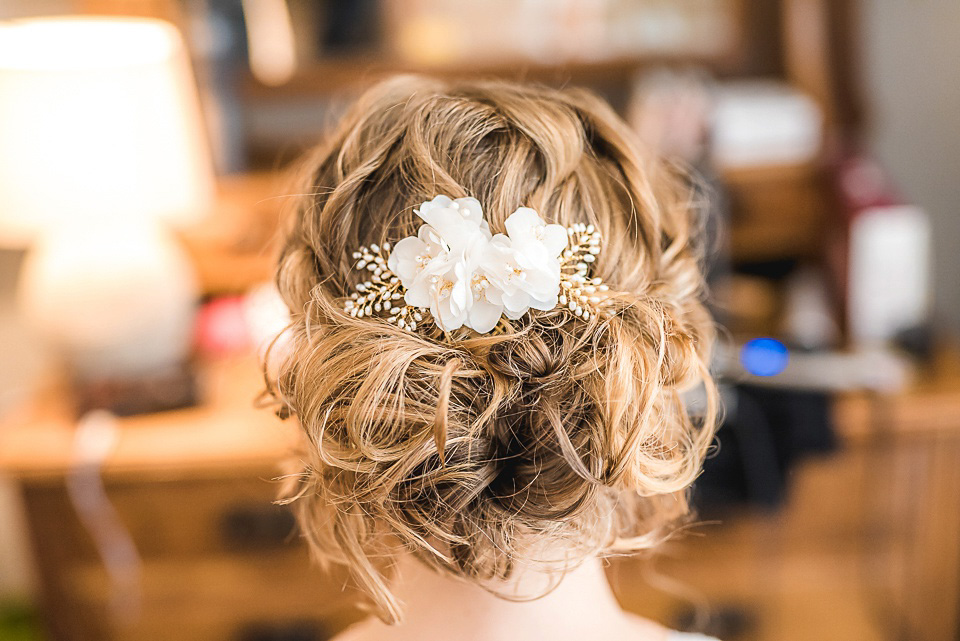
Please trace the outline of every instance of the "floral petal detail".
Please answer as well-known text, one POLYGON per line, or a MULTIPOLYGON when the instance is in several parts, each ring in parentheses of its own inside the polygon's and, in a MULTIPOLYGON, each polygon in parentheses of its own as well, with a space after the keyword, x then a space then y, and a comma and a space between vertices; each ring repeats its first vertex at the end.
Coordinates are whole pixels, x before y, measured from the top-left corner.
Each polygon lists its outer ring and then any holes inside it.
POLYGON ((531 297, 530 304, 530 308, 546 311, 554 309, 558 303, 558 295, 554 295, 554 296, 540 300, 531 297))
POLYGON ((428 223, 436 232, 437 236, 449 245, 458 239, 469 233, 469 227, 476 227, 467 221, 464 221, 456 209, 435 207, 430 209, 425 212, 421 209, 420 217, 428 223))
POLYGON ((555 257, 559 256, 568 245, 568 234, 566 230, 563 226, 555 224, 546 225, 542 233, 543 237, 542 241, 548 252, 551 256, 555 257))
MULTIPOLYGON (((462 273, 458 273, 455 281, 449 295, 450 297, 451 306, 457 313, 462 312, 468 312, 471 300, 471 296, 469 286, 469 280, 462 273)), ((462 272, 462 265, 457 265, 457 272, 462 272)))
POLYGON ((431 210, 439 208, 449 208, 453 201, 448 196, 442 195, 437 195, 433 200, 422 203, 419 208, 418 215, 426 221, 423 215, 430 212, 431 210))
POLYGON ((418 279, 411 287, 407 288, 404 294, 404 300, 407 305, 422 308, 427 308, 431 307, 430 283, 425 279, 418 279))
POLYGON ((523 281, 526 288, 533 294, 537 292, 552 292, 559 289, 560 270, 553 271, 553 270, 541 268, 542 269, 530 269, 525 272, 523 281))
POLYGON ((538 226, 543 226, 544 222, 536 211, 527 207, 520 207, 506 219, 505 224, 508 235, 515 241, 535 236, 535 231, 538 226))
POLYGON ((526 270, 532 270, 541 269, 547 266, 551 261, 556 262, 556 255, 550 255, 542 243, 531 240, 523 240, 513 243, 514 259, 519 266, 526 270))
POLYGON ((529 294, 521 290, 519 290, 511 294, 505 294, 503 297, 503 304, 505 309, 513 312, 517 312, 521 314, 525 313, 529 307, 529 303, 530 299, 529 294))
POLYGON ((425 224, 419 228, 417 237, 428 246, 430 256, 434 256, 444 250, 441 237, 438 233, 432 226, 425 224))
POLYGON ((481 205, 477 199, 470 197, 456 199, 454 202, 458 205, 460 214, 465 219, 479 226, 483 226, 485 222, 481 205))
POLYGON ((468 312, 454 307, 451 296, 443 296, 431 307, 431 311, 439 327, 446 331, 452 331, 463 326, 468 318, 468 312))
POLYGON ((514 311, 504 307, 504 315, 510 320, 518 320, 521 318, 529 311, 529 307, 524 307, 523 309, 514 311))
POLYGON ((422 267, 418 260, 419 256, 428 256, 428 246, 418 238, 412 237, 407 237, 398 242, 394 247, 387 261, 388 268, 404 282, 404 286, 409 288, 410 284, 422 267))
POLYGON ((503 307, 486 301, 481 299, 473 302, 470 312, 468 325, 475 331, 479 333, 486 333, 492 330, 498 322, 503 312, 503 307))

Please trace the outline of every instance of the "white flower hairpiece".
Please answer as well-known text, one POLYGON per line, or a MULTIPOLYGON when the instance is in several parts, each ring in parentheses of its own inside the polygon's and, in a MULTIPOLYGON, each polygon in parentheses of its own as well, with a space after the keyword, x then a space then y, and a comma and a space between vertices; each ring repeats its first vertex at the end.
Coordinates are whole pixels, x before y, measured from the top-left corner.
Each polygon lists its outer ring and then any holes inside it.
POLYGON ((424 309, 440 329, 448 333, 465 325, 479 333, 488 333, 498 325, 502 316, 515 321, 532 309, 551 310, 561 306, 585 320, 596 314, 603 301, 599 293, 607 290, 601 279, 588 277, 589 268, 600 250, 600 233, 591 225, 576 224, 568 228, 555 224, 546 224, 535 210, 522 206, 505 220, 506 234, 492 234, 477 199, 437 196, 413 211, 424 221, 416 237, 403 238, 392 247, 389 243, 364 247, 353 253, 356 269, 369 271, 369 279, 359 284, 343 308, 354 317, 385 315, 390 322, 412 331, 425 321, 424 309))

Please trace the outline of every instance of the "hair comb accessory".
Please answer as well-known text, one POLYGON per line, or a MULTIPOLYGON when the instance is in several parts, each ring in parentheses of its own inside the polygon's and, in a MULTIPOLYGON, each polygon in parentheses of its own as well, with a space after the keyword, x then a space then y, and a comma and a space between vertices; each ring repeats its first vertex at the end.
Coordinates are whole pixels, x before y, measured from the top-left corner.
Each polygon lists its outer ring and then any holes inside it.
POLYGON ((445 333, 466 326, 481 334, 493 331, 503 316, 515 321, 533 309, 546 311, 561 307, 586 320, 600 312, 606 287, 600 278, 590 278, 589 270, 600 250, 601 235, 592 225, 576 224, 567 228, 556 224, 546 224, 535 210, 521 206, 505 220, 506 234, 492 234, 476 198, 453 199, 440 194, 413 211, 424 221, 417 234, 391 244, 363 246, 353 253, 355 269, 369 271, 368 279, 358 284, 343 308, 354 317, 382 316, 399 327, 413 331, 430 320, 445 333))

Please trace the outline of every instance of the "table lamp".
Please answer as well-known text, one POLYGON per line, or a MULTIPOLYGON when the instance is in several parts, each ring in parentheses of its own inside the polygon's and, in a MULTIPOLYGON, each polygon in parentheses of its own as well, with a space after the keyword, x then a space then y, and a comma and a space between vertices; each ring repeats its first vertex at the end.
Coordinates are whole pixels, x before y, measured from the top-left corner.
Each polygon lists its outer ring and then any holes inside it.
POLYGON ((55 345, 81 381, 147 377, 184 362, 190 348, 197 289, 193 268, 168 228, 196 222, 210 206, 214 187, 213 169, 192 74, 181 37, 174 26, 158 20, 130 18, 55 17, 0 22, 0 246, 29 248, 21 270, 18 296, 21 310, 31 327, 55 345))

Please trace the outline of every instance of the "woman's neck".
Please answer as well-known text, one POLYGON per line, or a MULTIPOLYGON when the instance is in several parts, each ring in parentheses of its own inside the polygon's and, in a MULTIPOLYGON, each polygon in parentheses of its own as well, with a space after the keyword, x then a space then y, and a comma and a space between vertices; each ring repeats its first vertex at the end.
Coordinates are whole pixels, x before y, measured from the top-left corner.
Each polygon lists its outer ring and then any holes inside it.
MULTIPOLYGON (((391 638, 406 639, 409 633, 412 638, 423 631, 445 631, 445 638, 469 639, 604 638, 597 633, 615 634, 629 629, 635 633, 638 620, 622 611, 609 586, 600 560, 592 559, 567 573, 555 588, 539 598, 521 601, 504 599, 475 584, 438 573, 415 559, 408 557, 400 561, 393 591, 403 605, 405 622, 392 630, 391 638)), ((511 581, 489 585, 495 593, 515 598, 536 597, 556 581, 554 576, 527 569, 511 581)))

